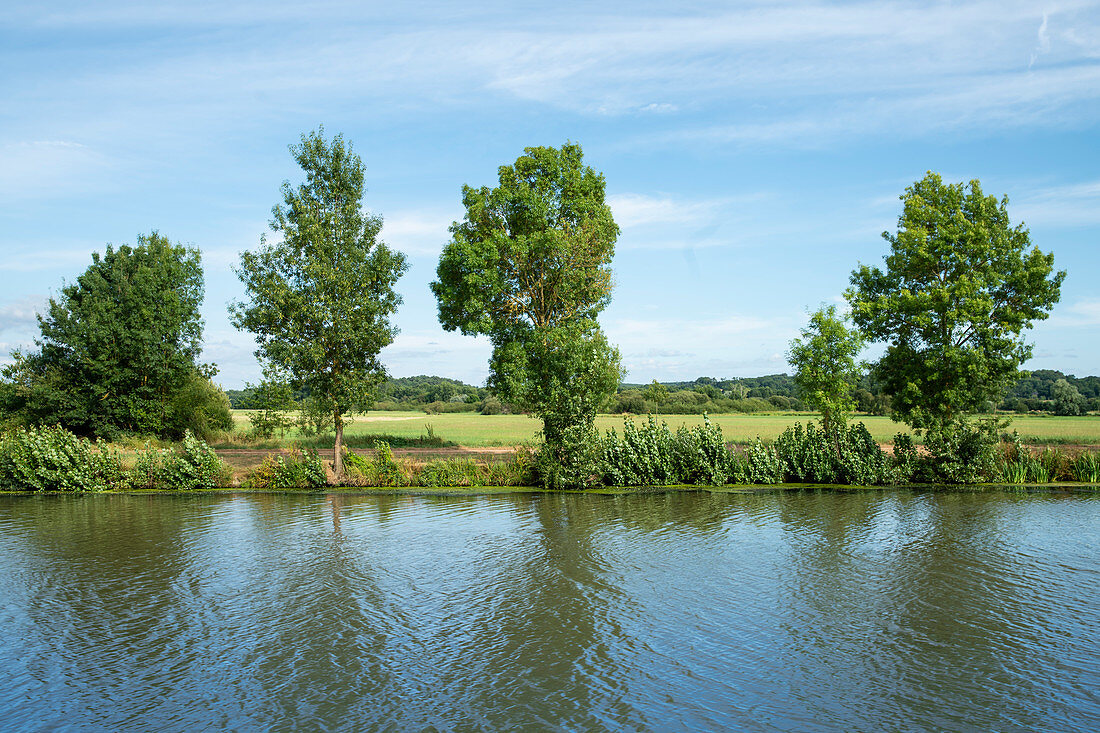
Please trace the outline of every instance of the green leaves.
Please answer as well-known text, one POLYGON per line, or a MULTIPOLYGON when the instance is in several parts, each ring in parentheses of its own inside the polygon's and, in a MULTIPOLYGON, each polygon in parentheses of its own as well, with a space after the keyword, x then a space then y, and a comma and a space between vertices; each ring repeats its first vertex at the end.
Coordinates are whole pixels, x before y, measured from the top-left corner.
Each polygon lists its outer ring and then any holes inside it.
POLYGON ((846 413, 855 408, 855 402, 852 396, 852 387, 859 376, 859 364, 855 361, 865 342, 858 331, 848 329, 834 306, 820 308, 811 316, 809 325, 801 331, 801 338, 792 341, 788 359, 794 370, 794 380, 805 400, 822 412, 824 431, 831 436, 835 427, 843 427, 846 413))
POLYGON ((274 367, 290 375, 295 387, 306 388, 332 417, 337 429, 337 474, 339 467, 342 417, 356 407, 370 404, 373 391, 386 375, 378 353, 392 342, 398 330, 388 320, 402 301, 393 286, 408 268, 406 258, 377 239, 382 226, 381 218, 362 213, 365 166, 340 135, 326 141, 323 128, 303 137, 291 151, 306 175, 306 182, 296 187, 283 183, 283 204, 273 207, 271 229, 283 235, 280 242, 268 243, 263 237, 258 251, 242 253, 238 275, 246 287, 248 302, 231 305, 234 326, 253 332, 259 345, 257 355, 274 367))
MULTIPOLYGON (((575 446, 564 452, 574 454, 587 439, 600 403, 613 392, 621 378, 618 351, 608 344, 595 319, 609 301, 612 283, 610 264, 619 230, 604 199, 604 177, 583 164, 580 145, 567 143, 560 148, 530 147, 513 165, 500 167, 498 188, 463 188, 464 220, 451 225, 452 240, 443 251, 431 289, 438 300, 440 322, 446 330, 488 335, 495 345, 490 364, 489 388, 503 399, 537 413, 544 421, 544 434, 552 453, 561 453, 567 442, 575 446)), ((563 454, 554 456, 559 466, 577 463, 563 454)), ((578 476, 553 479, 559 481, 586 480, 578 476)))
POLYGON ((198 249, 175 245, 156 232, 138 236, 136 246, 107 247, 104 254, 94 253, 88 269, 50 301, 45 314, 39 316, 40 335, 37 352, 16 355, 16 363, 5 374, 16 383, 29 423, 60 423, 77 433, 109 437, 122 433, 151 434, 179 438, 195 416, 191 405, 178 402, 178 395, 197 379, 215 391, 207 376, 212 370, 196 363, 201 348, 202 322, 198 310, 203 297, 203 276, 198 249))
POLYGON ((1021 333, 1036 320, 1045 319, 1058 300, 1065 273, 1053 271, 1053 256, 1032 247, 1024 225, 1011 226, 1007 212, 1007 200, 983 195, 979 182, 946 184, 932 172, 906 189, 896 234, 883 233, 892 249, 885 259, 886 271, 864 265, 853 272, 846 296, 852 308, 852 318, 870 340, 889 342, 886 353, 875 369, 892 399, 896 415, 919 429, 947 423, 1000 396, 1018 375, 1018 366, 1032 354, 1021 333))

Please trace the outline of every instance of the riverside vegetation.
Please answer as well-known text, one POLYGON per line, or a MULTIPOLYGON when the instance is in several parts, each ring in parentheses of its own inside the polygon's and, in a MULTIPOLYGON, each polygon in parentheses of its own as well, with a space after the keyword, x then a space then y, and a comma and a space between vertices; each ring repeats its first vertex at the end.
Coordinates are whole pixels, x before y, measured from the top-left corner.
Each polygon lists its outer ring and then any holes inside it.
MULTIPOLYGON (((632 487, 815 484, 866 486, 926 484, 1041 484, 1057 482, 1100 483, 1100 452, 1057 448, 1030 449, 1015 435, 997 435, 993 422, 976 426, 954 441, 926 443, 920 450, 908 434, 898 433, 890 453, 878 445, 861 422, 838 428, 831 435, 813 423, 792 425, 770 444, 758 439, 746 445, 729 445, 718 427, 705 418, 701 425, 673 428, 651 416, 640 424, 626 417, 622 431, 608 430, 592 447, 585 486, 632 487)), ((143 447, 135 451, 79 437, 60 427, 10 430, 0 435, 0 488, 19 491, 62 491, 207 490, 231 485, 257 489, 316 489, 334 484, 334 476, 315 450, 285 449, 267 456, 262 464, 235 478, 232 470, 206 443, 188 434, 177 448, 143 447)), ((453 458, 423 462, 395 457, 388 443, 379 442, 371 457, 349 451, 344 455, 346 470, 338 485, 345 487, 528 487, 544 485, 557 466, 544 450, 522 448, 502 461, 490 462, 453 458)))
MULTIPOLYGON (((242 254, 238 270, 247 298, 230 306, 235 326, 254 335, 263 371, 253 429, 283 438, 291 408, 303 416, 297 430, 334 436, 331 467, 309 449, 283 451, 241 476, 230 477, 208 440, 233 426, 227 396, 213 384, 214 366, 200 363, 203 283, 199 252, 154 233, 101 256, 39 316, 38 351, 14 353, 0 386, 0 480, 6 488, 78 490, 144 488, 199 489, 227 483, 267 488, 310 486, 540 485, 551 490, 643 485, 807 482, 861 485, 1049 480, 1095 475, 1096 454, 1032 453, 993 419, 980 417, 1006 396, 1033 350, 1022 333, 1050 315, 1066 273, 1053 269, 1054 256, 1031 245, 1027 228, 1009 223, 1006 200, 984 195, 978 182, 946 184, 932 171, 907 189, 884 268, 857 266, 846 292, 850 316, 829 305, 813 313, 789 352, 797 398, 719 395, 717 385, 703 385, 695 412, 709 404, 739 411, 808 406, 821 413, 821 425, 791 425, 769 445, 759 440, 733 450, 713 422, 675 429, 654 420, 601 433, 596 414, 608 406, 624 374, 618 349, 608 342, 597 319, 612 298, 612 260, 619 230, 606 199, 604 175, 585 164, 579 144, 527 148, 513 164, 499 167, 497 187, 463 187, 464 220, 453 223, 432 284, 443 329, 488 337, 493 346, 485 395, 476 393, 482 412, 523 411, 541 420, 541 444, 498 465, 453 459, 428 464, 396 458, 383 442, 369 459, 348 451, 343 432, 349 415, 372 408, 387 377, 379 353, 398 333, 391 319, 402 300, 394 285, 407 269, 407 259, 381 241, 382 218, 364 214, 365 165, 341 135, 327 140, 321 127, 290 147, 306 182, 284 185, 270 225, 282 240, 242 254), (850 412, 865 403, 908 424, 916 437, 899 433, 887 453, 863 423, 849 424, 850 412), (122 451, 103 441, 146 435, 182 443, 122 451), (883 343, 886 354, 869 368, 856 360, 865 343, 883 343)), ((1057 413, 1076 416, 1088 409, 1090 384, 1058 379, 1048 392, 1057 413)), ((637 395, 648 408, 683 402, 655 381, 637 395)))

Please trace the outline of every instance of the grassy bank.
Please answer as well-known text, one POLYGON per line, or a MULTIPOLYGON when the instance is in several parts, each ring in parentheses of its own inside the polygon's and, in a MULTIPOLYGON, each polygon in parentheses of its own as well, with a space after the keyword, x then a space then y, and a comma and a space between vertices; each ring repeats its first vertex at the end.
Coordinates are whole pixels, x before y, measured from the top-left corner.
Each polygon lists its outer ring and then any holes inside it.
MULTIPOLYGON (((541 423, 525 415, 482 415, 475 413, 459 413, 428 415, 422 412, 373 412, 357 416, 344 433, 351 447, 369 447, 375 438, 383 437, 393 446, 451 446, 480 447, 530 445, 536 442, 541 423)), ((1010 429, 1018 432, 1024 442, 1034 445, 1100 445, 1100 416, 1068 417, 1028 415, 1013 417, 1010 429)), ((787 413, 783 414, 728 414, 711 416, 711 423, 721 428, 728 443, 747 444, 758 438, 768 443, 797 422, 805 423, 818 417, 811 413, 787 413)), ((238 437, 214 447, 251 446, 273 448, 286 445, 331 448, 331 437, 313 438, 302 436, 292 429, 284 438, 253 443, 246 439, 249 411, 234 410, 238 437)), ((909 427, 881 416, 858 415, 852 421, 863 421, 876 442, 890 443, 897 433, 910 433, 909 427)), ((702 415, 660 415, 659 419, 667 422, 671 428, 702 424, 702 415)), ((612 428, 621 429, 624 419, 618 415, 599 415, 596 427, 602 432, 612 428)))

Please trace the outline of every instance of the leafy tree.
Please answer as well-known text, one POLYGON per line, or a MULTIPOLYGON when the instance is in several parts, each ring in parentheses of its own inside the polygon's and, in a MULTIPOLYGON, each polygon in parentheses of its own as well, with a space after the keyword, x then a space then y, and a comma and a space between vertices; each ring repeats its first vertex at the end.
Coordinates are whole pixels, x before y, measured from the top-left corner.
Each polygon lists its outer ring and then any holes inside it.
POLYGON ((1084 414, 1087 405, 1087 401, 1075 386, 1071 384, 1065 379, 1057 379, 1052 388, 1054 406, 1055 415, 1072 416, 1084 414))
POLYGON ((402 300, 393 287, 408 266, 405 257, 378 240, 382 219, 362 212, 365 165, 339 134, 329 142, 320 128, 289 148, 306 175, 306 182, 294 188, 288 181, 282 185, 283 204, 273 207, 270 227, 283 238, 273 245, 262 238, 258 251, 242 253, 239 273, 250 302, 231 305, 234 325, 255 334, 259 347, 257 355, 268 364, 290 375, 295 387, 304 388, 329 417, 335 431, 334 473, 343 476, 343 430, 346 417, 354 408, 369 405, 373 390, 386 376, 378 354, 398 333, 388 320, 402 300))
POLYGON ((294 423, 289 414, 295 405, 294 392, 287 375, 269 364, 264 370, 264 380, 257 386, 247 385, 253 392, 252 396, 253 412, 248 416, 254 433, 259 437, 269 438, 278 432, 281 438, 294 423))
POLYGON ((888 342, 887 350, 874 369, 891 399, 895 416, 916 428, 944 427, 978 409, 987 400, 995 401, 1017 379, 1019 366, 1033 351, 1021 334, 1037 320, 1045 319, 1058 300, 1065 273, 1053 271, 1053 256, 1032 247, 1026 227, 1010 225, 1006 200, 984 195, 977 179, 968 184, 944 184, 940 176, 931 172, 906 189, 896 234, 882 234, 892 249, 885 259, 886 271, 864 265, 852 273, 851 286, 846 292, 854 321, 870 340, 888 342))
POLYGON ((443 250, 432 289, 438 301, 440 321, 445 330, 488 335, 493 345, 488 388, 501 399, 540 416, 548 450, 560 466, 571 466, 562 477, 565 482, 585 482, 583 457, 590 443, 597 409, 622 379, 618 351, 608 344, 595 319, 609 301, 612 284, 610 264, 619 230, 605 201, 604 177, 583 163, 581 146, 568 142, 560 148, 530 146, 513 164, 500 167, 498 187, 463 188, 464 220, 451 225, 452 240, 443 250))
POLYGON ((216 370, 197 361, 201 349, 202 323, 199 312, 204 290, 199 250, 175 244, 156 232, 138 236, 137 245, 107 246, 105 254, 93 253, 89 268, 47 305, 46 313, 38 317, 41 335, 35 352, 15 354, 15 363, 4 371, 15 386, 15 395, 26 423, 60 424, 78 434, 112 437, 122 433, 180 437, 188 427, 201 436, 232 426, 226 398, 209 380, 216 370))
POLYGON ((811 315, 809 325, 801 330, 801 338, 792 339, 788 360, 794 370, 794 380, 801 392, 803 399, 821 412, 823 429, 827 437, 835 442, 840 428, 844 427, 847 415, 856 405, 853 395, 853 389, 860 375, 860 367, 857 358, 865 343, 859 332, 848 328, 834 305, 821 308, 811 315))
POLYGON ((660 414, 660 405, 668 399, 668 389, 655 379, 643 391, 644 398, 653 403, 656 407, 656 412, 660 414))

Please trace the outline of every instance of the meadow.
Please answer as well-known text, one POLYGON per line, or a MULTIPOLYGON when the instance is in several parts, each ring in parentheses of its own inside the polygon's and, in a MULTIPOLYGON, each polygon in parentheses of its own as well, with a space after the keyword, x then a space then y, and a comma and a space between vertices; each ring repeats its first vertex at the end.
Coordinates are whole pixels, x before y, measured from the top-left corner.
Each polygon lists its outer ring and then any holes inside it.
MULTIPOLYGON (((352 447, 366 447, 374 436, 390 436, 395 444, 414 444, 433 434, 437 440, 428 442, 476 448, 534 444, 541 425, 540 421, 525 415, 483 415, 476 413, 455 413, 430 415, 417 411, 400 412, 377 411, 354 416, 344 435, 352 447)), ((1024 441, 1031 444, 1100 445, 1100 416, 1064 417, 1040 415, 1013 416, 1008 431, 1017 430, 1024 441)), ((756 414, 717 414, 710 418, 712 423, 720 426, 727 442, 743 444, 759 438, 766 442, 773 440, 790 425, 817 419, 814 413, 756 414)), ((891 443, 898 432, 910 433, 908 426, 882 416, 856 415, 851 421, 863 421, 874 438, 881 443, 891 443)), ((670 427, 701 424, 703 417, 698 415, 659 415, 657 419, 668 423, 670 427)), ((598 415, 597 426, 601 431, 614 428, 621 432, 624 417, 620 415, 598 415)), ((233 410, 238 435, 243 437, 249 429, 248 410, 233 410)), ((293 429, 285 437, 287 443, 318 442, 298 435, 293 429)), ((331 435, 317 444, 331 446, 331 435)), ((633 416, 636 423, 646 420, 646 416, 633 416)))

